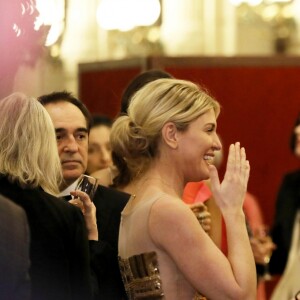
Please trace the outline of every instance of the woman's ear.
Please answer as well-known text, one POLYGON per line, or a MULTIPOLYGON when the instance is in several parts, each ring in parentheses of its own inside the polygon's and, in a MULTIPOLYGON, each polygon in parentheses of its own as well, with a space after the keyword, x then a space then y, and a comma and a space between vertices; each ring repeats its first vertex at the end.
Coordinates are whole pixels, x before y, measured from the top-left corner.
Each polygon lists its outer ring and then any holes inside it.
POLYGON ((162 138, 165 143, 173 149, 176 149, 178 145, 178 131, 174 123, 173 122, 169 122, 165 124, 162 129, 162 138))

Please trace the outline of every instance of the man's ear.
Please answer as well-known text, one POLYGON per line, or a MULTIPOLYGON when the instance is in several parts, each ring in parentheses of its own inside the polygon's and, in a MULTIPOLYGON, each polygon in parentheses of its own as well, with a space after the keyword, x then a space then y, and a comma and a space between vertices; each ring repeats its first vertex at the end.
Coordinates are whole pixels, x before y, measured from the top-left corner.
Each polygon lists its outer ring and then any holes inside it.
POLYGON ((172 149, 176 149, 178 145, 178 131, 174 123, 173 122, 169 122, 165 124, 162 129, 162 138, 166 144, 172 148, 172 149))

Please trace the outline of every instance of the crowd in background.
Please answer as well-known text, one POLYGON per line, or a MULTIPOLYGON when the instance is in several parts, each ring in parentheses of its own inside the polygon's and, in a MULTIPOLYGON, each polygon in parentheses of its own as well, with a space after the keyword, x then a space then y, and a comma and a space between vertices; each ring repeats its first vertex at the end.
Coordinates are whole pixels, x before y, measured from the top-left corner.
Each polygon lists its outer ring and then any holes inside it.
MULTIPOLYGON (((300 288, 298 281, 300 266, 300 170, 284 176, 278 195, 274 222, 266 225, 257 198, 247 191, 249 165, 244 148, 238 143, 231 144, 224 180, 220 182, 217 169, 222 161, 222 144, 216 130, 220 107, 217 101, 199 86, 188 81, 176 79, 170 74, 157 69, 140 74, 132 80, 123 94, 119 116, 115 120, 103 115, 91 115, 83 103, 69 92, 54 92, 34 99, 17 92, 0 100, 0 216, 0 258, 0 299, 152 299, 235 299, 267 299, 264 283, 275 275, 282 276, 272 295, 271 300, 294 300, 300 288), (82 173, 98 178, 99 185, 93 198, 75 188, 82 173)), ((294 155, 300 158, 300 116, 292 130, 290 147, 294 155)))

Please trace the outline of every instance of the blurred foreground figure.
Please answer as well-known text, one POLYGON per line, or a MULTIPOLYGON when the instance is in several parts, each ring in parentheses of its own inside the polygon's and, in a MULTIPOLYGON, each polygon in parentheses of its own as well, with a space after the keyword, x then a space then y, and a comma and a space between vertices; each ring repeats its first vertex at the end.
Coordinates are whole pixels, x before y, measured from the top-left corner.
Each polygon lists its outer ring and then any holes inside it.
POLYGON ((54 129, 52 122, 45 108, 35 99, 27 97, 20 93, 14 93, 0 101, 0 193, 22 207, 26 213, 30 230, 30 258, 31 300, 72 300, 91 299, 92 293, 91 287, 88 237, 86 227, 82 213, 78 208, 54 196, 58 191, 58 185, 62 179, 60 162, 57 151, 54 129))
POLYGON ((29 255, 29 240, 30 238, 28 225, 26 215, 23 209, 4 197, 0 195, 0 271, 0 299, 25 300, 30 299, 30 289, 29 268, 30 264, 29 255))

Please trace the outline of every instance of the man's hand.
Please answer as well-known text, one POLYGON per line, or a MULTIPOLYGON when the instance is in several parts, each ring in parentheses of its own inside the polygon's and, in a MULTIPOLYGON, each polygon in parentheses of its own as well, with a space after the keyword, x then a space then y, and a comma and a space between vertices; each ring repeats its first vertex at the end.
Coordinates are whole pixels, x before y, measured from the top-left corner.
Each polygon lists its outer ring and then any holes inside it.
POLYGON ((96 215, 96 208, 94 204, 90 199, 88 194, 79 190, 77 190, 70 193, 75 197, 71 200, 68 202, 80 208, 84 216, 85 221, 87 230, 88 232, 88 239, 91 240, 98 240, 98 233, 96 215))
POLYGON ((211 229, 211 214, 209 213, 207 208, 203 203, 199 202, 200 203, 197 203, 189 205, 191 210, 192 210, 200 224, 204 230, 205 232, 209 234, 211 229))

